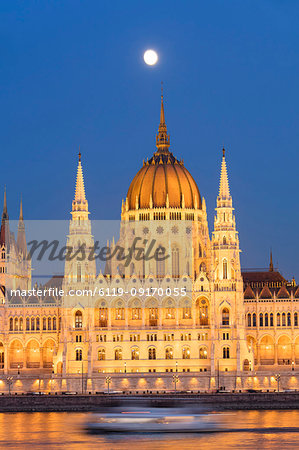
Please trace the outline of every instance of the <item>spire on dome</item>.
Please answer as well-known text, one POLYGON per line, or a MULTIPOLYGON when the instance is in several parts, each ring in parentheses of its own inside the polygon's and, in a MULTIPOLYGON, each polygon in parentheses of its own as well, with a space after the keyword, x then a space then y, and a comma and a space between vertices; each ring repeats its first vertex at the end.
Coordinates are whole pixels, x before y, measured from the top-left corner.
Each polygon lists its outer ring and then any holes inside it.
POLYGON ((158 153, 168 153, 168 151, 170 144, 169 134, 167 133, 167 129, 165 121, 164 107, 163 86, 163 81, 161 84, 161 103, 160 118, 160 122, 158 130, 158 134, 156 136, 156 145, 158 149, 158 153))
POLYGON ((223 199, 227 199, 230 198, 229 184, 228 179, 227 169, 225 157, 225 150, 223 147, 223 153, 221 169, 220 181, 219 194, 219 198, 223 199))
POLYGON ((83 171, 81 161, 81 154, 79 150, 78 161, 77 175, 76 180, 75 197, 73 201, 73 210, 82 211, 87 211, 88 209, 88 205, 85 194, 84 180, 83 175, 83 171))

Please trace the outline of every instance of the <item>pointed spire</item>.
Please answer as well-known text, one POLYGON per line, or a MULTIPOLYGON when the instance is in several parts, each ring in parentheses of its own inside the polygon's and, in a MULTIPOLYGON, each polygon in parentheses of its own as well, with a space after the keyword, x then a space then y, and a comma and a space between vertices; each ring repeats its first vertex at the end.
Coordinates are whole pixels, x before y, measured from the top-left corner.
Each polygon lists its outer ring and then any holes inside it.
POLYGON ((22 200, 22 196, 21 194, 20 204, 20 208, 19 221, 23 221, 23 211, 22 200))
POLYGON ((221 169, 220 182, 219 193, 219 197, 223 199, 226 199, 230 198, 229 184, 228 179, 227 169, 225 157, 225 149, 223 148, 222 152, 223 152, 221 169))
POLYGON ((272 254, 272 248, 270 251, 270 258, 269 271, 272 272, 274 271, 274 268, 272 254))
POLYGON ((79 148, 78 160, 77 175, 76 179, 75 198, 73 202, 73 210, 82 211, 88 211, 88 203, 86 199, 85 192, 83 173, 82 165, 81 160, 81 153, 79 148))
POLYGON ((9 246, 9 219, 7 209, 6 189, 6 185, 5 187, 4 194, 4 198, 3 209, 1 225, 0 234, 0 244, 9 246))
POLYGON ((2 221, 6 219, 8 219, 7 204, 6 191, 6 187, 5 185, 4 194, 4 201, 3 206, 2 221))
POLYGON ((23 256, 26 256, 27 254, 27 248, 25 232, 25 227, 23 219, 23 210, 22 201, 22 197, 21 195, 20 206, 20 211, 18 227, 17 240, 17 244, 18 250, 22 252, 23 256))
POLYGON ((163 82, 161 82, 161 103, 160 118, 160 122, 158 130, 158 134, 156 136, 156 145, 158 149, 158 153, 168 153, 168 151, 170 144, 169 134, 167 133, 167 129, 165 121, 164 105, 163 88, 163 82))

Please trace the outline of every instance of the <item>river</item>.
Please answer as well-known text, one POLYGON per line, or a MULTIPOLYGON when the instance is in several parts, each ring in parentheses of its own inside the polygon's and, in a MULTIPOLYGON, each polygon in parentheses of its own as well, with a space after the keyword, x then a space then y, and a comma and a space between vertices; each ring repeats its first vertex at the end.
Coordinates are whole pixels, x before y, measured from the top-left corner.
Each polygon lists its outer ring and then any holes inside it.
POLYGON ((299 432, 274 432, 270 433, 256 432, 253 428, 272 427, 299 427, 299 411, 235 411, 218 413, 221 421, 228 428, 237 428, 248 429, 248 431, 219 433, 213 434, 190 434, 136 435, 88 435, 83 428, 90 415, 85 413, 0 413, 0 448, 26 449, 31 448, 37 449, 41 448, 58 449, 64 448, 71 449, 105 449, 109 450, 134 448, 163 450, 176 448, 189 449, 201 448, 201 450, 224 449, 271 449, 299 448, 299 432))

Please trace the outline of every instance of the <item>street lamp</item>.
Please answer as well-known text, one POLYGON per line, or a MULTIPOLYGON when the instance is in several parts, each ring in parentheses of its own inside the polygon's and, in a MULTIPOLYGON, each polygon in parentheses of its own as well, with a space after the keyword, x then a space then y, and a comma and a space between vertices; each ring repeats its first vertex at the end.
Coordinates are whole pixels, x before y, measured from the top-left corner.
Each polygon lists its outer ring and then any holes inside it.
POLYGON ((18 378, 20 375, 20 364, 18 364, 18 373, 17 371, 18 374, 18 378))
POLYGON ((276 383, 277 381, 277 390, 279 393, 279 385, 281 377, 281 375, 280 374, 276 374, 275 377, 276 383))
POLYGON ((105 381, 108 387, 108 395, 110 391, 109 387, 112 380, 110 376, 106 376, 105 381))
POLYGON ((8 384, 9 391, 9 395, 11 395, 11 386, 13 382, 13 378, 12 376, 8 376, 6 379, 8 384))
POLYGON ((178 375, 173 375, 173 382, 175 386, 175 393, 176 391, 176 387, 177 383, 179 380, 179 379, 178 375))
POLYGON ((176 372, 178 372, 178 362, 176 360, 176 372))
POLYGON ((126 360, 124 363, 124 373, 128 372, 127 371, 126 364, 127 366, 126 360))
POLYGON ((294 371, 294 367, 295 365, 294 361, 292 361, 292 371, 294 371))

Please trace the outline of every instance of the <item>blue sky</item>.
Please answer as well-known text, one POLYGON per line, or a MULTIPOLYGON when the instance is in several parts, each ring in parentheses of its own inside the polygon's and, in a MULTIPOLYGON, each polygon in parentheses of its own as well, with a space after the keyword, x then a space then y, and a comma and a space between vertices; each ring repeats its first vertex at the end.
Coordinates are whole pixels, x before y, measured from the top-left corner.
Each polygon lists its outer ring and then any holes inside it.
POLYGON ((269 250, 272 245, 274 262, 285 276, 299 278, 298 205, 299 121, 299 3, 294 1, 143 1, 20 1, 1 1, 0 53, 1 107, 0 113, 1 141, 2 190, 7 185, 9 213, 12 218, 17 218, 19 198, 22 191, 25 219, 68 219, 73 196, 78 147, 81 146, 86 188, 92 219, 119 219, 121 199, 125 197, 131 180, 145 158, 150 157, 155 149, 155 135, 159 120, 160 80, 164 81, 166 119, 171 138, 172 150, 177 157, 183 158, 207 202, 211 230, 218 187, 222 144, 226 147, 231 189, 236 213, 244 267, 264 267, 268 264, 269 250), (142 55, 146 48, 156 48, 160 58, 158 66, 150 68, 143 63, 142 55))

